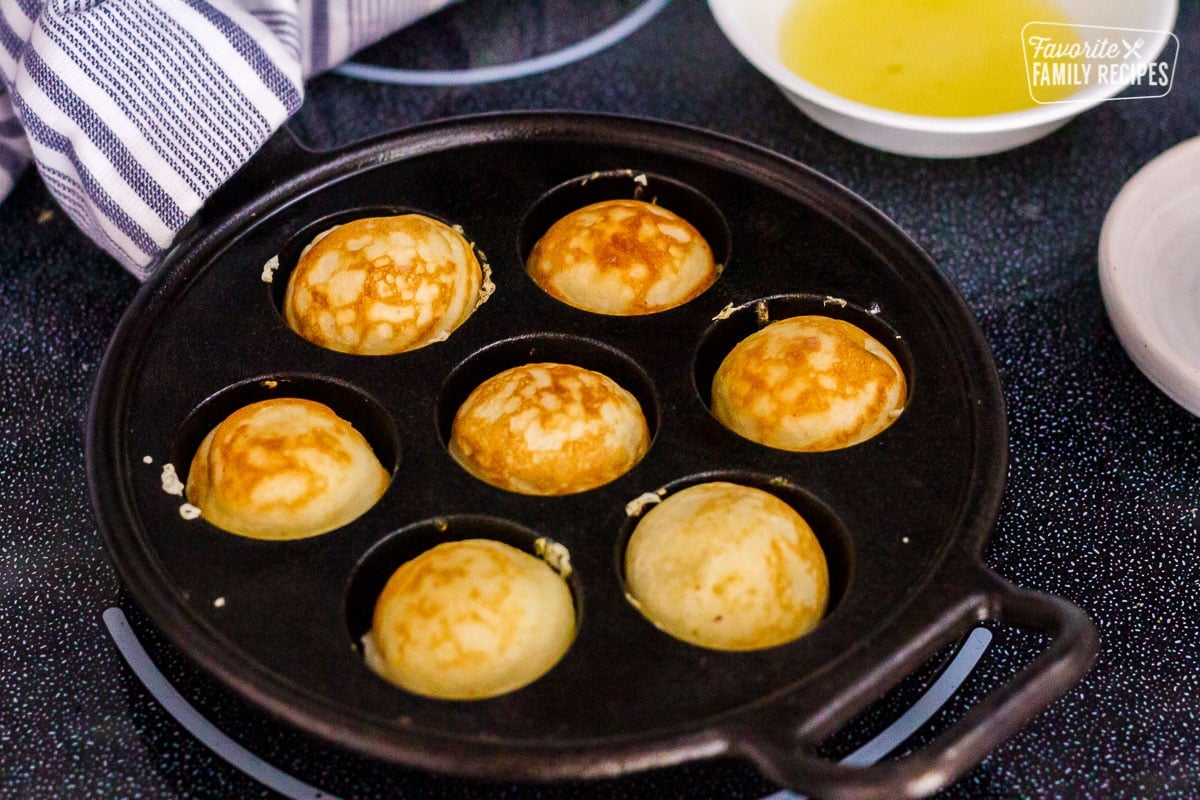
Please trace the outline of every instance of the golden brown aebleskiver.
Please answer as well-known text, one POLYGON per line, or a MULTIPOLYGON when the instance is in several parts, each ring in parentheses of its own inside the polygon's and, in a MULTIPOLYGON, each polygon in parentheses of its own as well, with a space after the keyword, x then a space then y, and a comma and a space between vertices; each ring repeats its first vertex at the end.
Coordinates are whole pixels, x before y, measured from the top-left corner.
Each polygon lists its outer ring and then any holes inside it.
POLYGON ((462 324, 487 297, 491 283, 469 242, 456 229, 422 214, 364 218, 340 225, 316 237, 301 255, 289 279, 284 301, 284 317, 290 328, 309 341, 335 351, 365 355, 387 355, 411 350, 442 340, 462 324))
POLYGON ((638 400, 628 391, 603 374, 570 364, 535 363, 517 366, 493 376, 476 387, 458 409, 452 425, 449 453, 469 472, 492 485, 515 492, 538 495, 561 495, 584 491, 615 480, 634 466, 650 448, 649 428, 638 400))
POLYGON ((619 199, 595 203, 572 212, 554 223, 534 246, 527 260, 527 271, 538 286, 552 296, 574 307, 607 315, 640 315, 658 312, 684 304, 708 288, 720 274, 708 241, 686 220, 665 208, 644 201, 619 199))
POLYGON ((504 543, 485 539, 471 539, 440 544, 402 565, 388 581, 376 603, 371 628, 362 640, 365 660, 376 673, 408 691, 432 697, 457 700, 480 699, 507 693, 533 682, 557 664, 574 639, 575 619, 573 600, 565 580, 544 561, 504 543))
POLYGON ((771 493, 739 484, 718 481, 695 485, 670 495, 646 512, 635 528, 625 552, 626 587, 631 601, 656 626, 677 638, 707 648, 738 651, 765 648, 792 641, 814 628, 824 615, 829 600, 829 577, 824 551, 807 521, 789 505, 771 493))
POLYGON ((722 362, 713 379, 711 408, 716 418, 733 431, 760 444, 789 451, 823 451, 849 446, 869 439, 890 426, 901 413, 908 397, 905 374, 889 349, 858 327, 841 319, 812 315, 791 317, 773 322, 740 341, 722 362))
POLYGON ((274 398, 245 406, 231 414, 208 433, 195 453, 188 473, 185 491, 188 501, 199 508, 204 519, 229 532, 260 539, 294 539, 317 535, 348 523, 369 509, 386 490, 390 477, 363 436, 324 404, 298 398, 274 398))

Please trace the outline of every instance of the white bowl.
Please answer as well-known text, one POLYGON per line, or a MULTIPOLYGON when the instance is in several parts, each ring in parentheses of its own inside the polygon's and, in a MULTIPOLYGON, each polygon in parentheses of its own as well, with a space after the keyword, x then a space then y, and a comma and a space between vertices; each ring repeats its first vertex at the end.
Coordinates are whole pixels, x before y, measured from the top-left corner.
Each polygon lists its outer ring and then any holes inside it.
POLYGON ((1100 283, 1106 310, 1123 347, 1140 370, 1169 397, 1194 415, 1200 416, 1200 136, 1177 145, 1149 162, 1125 184, 1109 209, 1102 228, 1098 254, 1100 283))
MULTIPOLYGON (((1126 84, 1090 85, 1071 97, 1070 101, 1040 105, 1022 111, 978 117, 932 117, 888 111, 846 99, 815 86, 787 69, 780 61, 778 40, 781 19, 795 0, 708 0, 712 13, 725 36, 761 72, 771 79, 795 105, 818 123, 854 141, 889 152, 926 157, 962 157, 988 154, 1013 148, 1049 134, 1075 116, 1122 90, 1126 84)), ((1141 65, 1153 62, 1169 40, 1178 9, 1178 0, 1058 0, 1058 5, 1073 22, 1093 26, 1139 30, 1145 44, 1139 51, 1141 65)))

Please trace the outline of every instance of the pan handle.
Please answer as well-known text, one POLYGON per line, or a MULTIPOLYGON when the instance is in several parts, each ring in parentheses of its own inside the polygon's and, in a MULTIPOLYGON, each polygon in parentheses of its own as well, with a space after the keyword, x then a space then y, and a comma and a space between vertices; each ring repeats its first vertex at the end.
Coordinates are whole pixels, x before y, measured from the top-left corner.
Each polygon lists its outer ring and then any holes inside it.
MULTIPOLYGON (((1004 685, 1000 686, 924 748, 899 758, 859 767, 818 757, 793 737, 789 743, 786 736, 764 737, 761 731, 748 730, 736 747, 757 764, 764 774, 784 786, 828 800, 869 800, 873 798, 922 798, 944 788, 976 764, 1081 679, 1094 660, 1098 646, 1095 626, 1082 610, 1063 599, 1035 591, 1020 589, 986 570, 989 582, 973 620, 954 614, 940 624, 955 629, 987 618, 1051 636, 1048 648, 1004 685)), ((966 630, 949 630, 960 635, 966 630)))

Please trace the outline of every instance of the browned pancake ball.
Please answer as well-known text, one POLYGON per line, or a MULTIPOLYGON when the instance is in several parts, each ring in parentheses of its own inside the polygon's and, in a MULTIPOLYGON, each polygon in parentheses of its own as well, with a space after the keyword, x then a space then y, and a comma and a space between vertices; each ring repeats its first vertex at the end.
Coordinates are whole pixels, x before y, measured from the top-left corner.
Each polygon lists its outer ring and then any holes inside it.
POLYGON ((294 539, 317 535, 341 526, 360 516, 380 498, 389 483, 389 476, 362 435, 324 404, 297 398, 276 398, 248 405, 228 416, 205 437, 191 462, 185 491, 188 501, 199 508, 203 518, 226 531, 260 539, 294 539))
POLYGON ((692 224, 665 208, 638 200, 610 200, 586 206, 558 220, 535 245, 527 261, 527 270, 535 283, 550 295, 576 308, 608 315, 642 315, 666 310, 686 303, 708 288, 720 274, 709 245, 692 224))
POLYGON ((651 622, 676 638, 708 648, 739 651, 764 648, 790 642, 814 628, 825 613, 830 591, 825 555, 810 526, 792 507, 768 492, 733 483, 711 482, 678 491, 650 509, 636 526, 625 553, 626 583, 630 599, 651 622))
POLYGON ((849 446, 873 437, 893 423, 905 406, 907 394, 905 375, 895 357, 886 347, 852 323, 823 316, 798 316, 773 322, 737 344, 718 368, 712 384, 712 411, 717 418, 734 432, 761 444, 788 451, 825 451, 849 446))
POLYGON ((642 458, 650 444, 649 429, 640 405, 632 394, 603 374, 569 364, 532 363, 507 370, 481 383, 462 404, 453 420, 449 452, 462 466, 478 478, 503 489, 531 495, 561 495, 583 491, 605 484, 624 474, 642 458))
POLYGON ((302 254, 288 282, 284 303, 284 316, 289 327, 309 341, 335 351, 364 355, 400 354, 446 338, 469 317, 485 298, 491 284, 468 242, 456 229, 417 213, 397 216, 366 218, 340 225, 317 237, 302 254))
POLYGON ((561 659, 575 636, 574 602, 565 580, 544 561, 508 545, 491 540, 475 539, 440 544, 401 566, 390 578, 375 605, 372 627, 363 640, 365 661, 376 673, 404 689, 430 697, 459 700, 487 698, 513 691, 541 677, 561 659))

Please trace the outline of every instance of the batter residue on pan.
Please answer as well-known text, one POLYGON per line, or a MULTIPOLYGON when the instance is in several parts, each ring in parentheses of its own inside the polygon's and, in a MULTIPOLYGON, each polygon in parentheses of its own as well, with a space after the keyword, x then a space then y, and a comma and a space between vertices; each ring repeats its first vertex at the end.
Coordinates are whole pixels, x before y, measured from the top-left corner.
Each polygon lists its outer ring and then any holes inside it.
POLYGON ((536 243, 527 261, 527 269, 534 282, 550 295, 577 308, 608 315, 640 315, 658 312, 684 304, 708 288, 720 274, 708 242, 687 220, 664 208, 639 200, 610 200, 586 206, 559 219, 536 243))
POLYGON ((893 354, 873 337, 847 321, 821 316, 799 316, 773 322, 739 342, 719 366, 712 384, 712 412, 723 424, 744 437, 764 445, 790 451, 823 451, 849 446, 871 438, 892 424, 902 411, 907 397, 906 377, 893 354))
POLYGON ((288 282, 283 311, 288 325, 306 340, 335 351, 365 355, 395 354, 445 339, 470 316, 493 289, 486 266, 481 266, 470 244, 456 229, 421 214, 359 219, 334 228, 317 237, 302 254, 288 282))
POLYGON ((513 691, 541 677, 559 661, 575 637, 575 616, 572 595, 563 577, 541 559, 509 545, 483 538, 442 543, 402 565, 391 577, 376 602, 371 628, 362 640, 366 663, 380 676, 409 691, 431 697, 460 700, 487 698, 513 691))
POLYGON ((194 456, 187 477, 186 496, 206 520, 226 531, 260 539, 294 539, 317 535, 341 526, 360 516, 380 498, 389 483, 389 475, 361 434, 324 404, 297 398, 276 398, 248 405, 234 412, 207 434, 194 456))
POLYGON ((642 458, 650 444, 649 429, 640 404, 632 394, 605 375, 573 365, 536 362, 509 369, 481 383, 461 405, 453 421, 449 451, 462 466, 478 478, 498 487, 525 494, 544 495, 570 494, 603 485, 624 474, 642 458))

